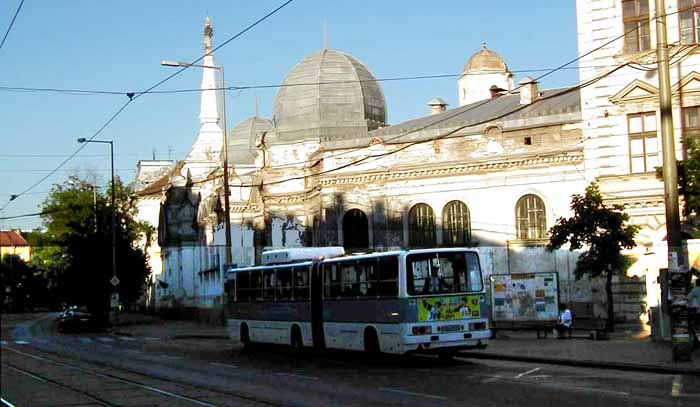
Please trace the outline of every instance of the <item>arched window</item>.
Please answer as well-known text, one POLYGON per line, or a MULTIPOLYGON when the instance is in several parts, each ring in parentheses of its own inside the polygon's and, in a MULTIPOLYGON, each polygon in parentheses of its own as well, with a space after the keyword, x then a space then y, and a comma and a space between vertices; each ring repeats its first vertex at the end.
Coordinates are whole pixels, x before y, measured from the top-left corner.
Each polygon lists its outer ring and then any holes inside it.
POLYGON ((369 245, 368 230, 368 219, 364 212, 358 209, 350 209, 343 217, 343 228, 344 248, 351 252, 367 250, 369 245))
POLYGON ((429 247, 435 245, 435 216, 433 210, 429 205, 421 203, 413 206, 409 212, 409 245, 412 247, 429 247))
POLYGON ((516 205, 516 218, 517 238, 522 240, 541 239, 545 238, 547 233, 546 224, 546 215, 544 203, 541 198, 531 193, 520 198, 516 205))
POLYGON ((449 246, 455 246, 464 245, 470 242, 471 238, 470 216, 467 205, 460 201, 455 200, 448 203, 444 208, 442 217, 443 221, 443 244, 449 246))

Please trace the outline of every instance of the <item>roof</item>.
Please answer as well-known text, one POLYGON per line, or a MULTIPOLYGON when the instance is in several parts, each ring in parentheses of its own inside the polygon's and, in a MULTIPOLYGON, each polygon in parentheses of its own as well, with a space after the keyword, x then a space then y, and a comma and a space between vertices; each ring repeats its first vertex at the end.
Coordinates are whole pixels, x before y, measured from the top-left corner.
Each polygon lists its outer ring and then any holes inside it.
POLYGON ((146 196, 160 193, 163 188, 168 189, 170 186, 172 177, 179 175, 185 163, 184 160, 178 162, 165 174, 151 183, 143 187, 143 188, 134 192, 138 196, 146 196))
POLYGON ((386 123, 386 101, 378 82, 366 66, 352 56, 336 50, 324 49, 306 57, 290 70, 276 96, 274 106, 274 122, 277 135, 269 140, 274 143, 276 139, 285 142, 323 138, 322 142, 366 136, 367 132, 386 123))
POLYGON ((388 143, 392 142, 392 136, 398 136, 406 134, 394 143, 408 142, 437 136, 436 130, 453 130, 460 127, 465 127, 464 132, 480 133, 486 126, 497 123, 505 130, 526 127, 549 125, 560 123, 567 123, 580 120, 581 116, 580 93, 579 89, 575 87, 543 90, 540 99, 528 105, 520 105, 520 94, 511 94, 473 103, 443 112, 411 120, 395 125, 375 130, 370 133, 370 137, 381 137, 388 143))
POLYGON ((470 57, 464 68, 464 73, 488 71, 493 71, 504 72, 508 70, 507 66, 502 57, 495 52, 487 48, 485 44, 483 44, 481 49, 470 57))
POLYGON ((13 231, 0 231, 0 246, 4 247, 21 246, 29 246, 29 243, 21 236, 19 232, 13 231))
POLYGON ((255 158, 253 151, 256 146, 256 138, 263 133, 270 133, 274 131, 273 123, 269 120, 258 116, 253 116, 237 124, 229 133, 227 141, 228 143, 228 165, 254 164, 255 158))
POLYGON ((444 105, 445 106, 449 105, 447 102, 440 98, 432 98, 427 104, 430 106, 436 105, 440 106, 444 105))

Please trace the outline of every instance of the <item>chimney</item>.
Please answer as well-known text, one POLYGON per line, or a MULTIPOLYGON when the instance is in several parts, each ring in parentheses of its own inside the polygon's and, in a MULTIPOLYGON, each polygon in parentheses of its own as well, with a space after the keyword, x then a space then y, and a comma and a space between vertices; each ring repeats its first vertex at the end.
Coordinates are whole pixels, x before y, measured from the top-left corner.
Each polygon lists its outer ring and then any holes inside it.
POLYGON ((433 98, 427 103, 431 110, 431 115, 441 113, 446 111, 449 104, 443 100, 439 98, 433 98))
POLYGON ((519 81, 520 89, 520 104, 525 105, 530 104, 540 98, 537 82, 532 78, 527 76, 519 81))
POLYGON ((507 91, 506 90, 501 88, 496 85, 493 85, 489 88, 491 99, 495 99, 496 98, 502 96, 503 92, 507 91))

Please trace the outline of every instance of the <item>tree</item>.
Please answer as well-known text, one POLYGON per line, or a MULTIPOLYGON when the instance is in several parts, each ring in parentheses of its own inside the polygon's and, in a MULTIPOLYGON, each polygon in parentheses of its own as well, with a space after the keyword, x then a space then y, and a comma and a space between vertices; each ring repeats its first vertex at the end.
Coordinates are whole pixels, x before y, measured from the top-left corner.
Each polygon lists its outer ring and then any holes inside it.
POLYGON ((577 280, 588 273, 592 277, 606 276, 607 314, 607 330, 612 331, 614 327, 614 315, 612 289, 612 276, 616 273, 624 272, 629 265, 628 260, 621 254, 622 248, 629 249, 635 246, 634 238, 638 230, 638 226, 629 224, 629 216, 624 212, 621 205, 605 206, 602 195, 596 183, 591 183, 587 188, 584 196, 577 194, 573 195, 570 207, 574 215, 569 218, 560 217, 550 231, 550 241, 546 249, 552 251, 559 248, 568 242, 570 251, 586 248, 578 258, 575 273, 577 280))
MULTIPOLYGON (((695 230, 694 234, 699 234, 698 216, 700 216, 700 144, 693 138, 687 137, 683 139, 683 143, 686 150, 686 159, 677 161, 678 187, 678 193, 683 199, 683 215, 685 218, 685 223, 692 225, 695 230)), ((656 167, 656 175, 659 180, 663 180, 663 174, 662 167, 656 167)))
POLYGON ((3 310, 8 310, 12 312, 16 312, 33 309, 35 305, 40 305, 44 296, 42 295, 42 281, 37 275, 35 269, 28 264, 20 257, 14 254, 10 254, 0 257, 0 280, 2 283, 0 287, 0 304, 3 310))
POLYGON ((117 272, 120 282, 117 288, 122 302, 128 304, 137 301, 141 296, 150 272, 146 254, 133 244, 143 234, 151 232, 151 228, 135 220, 135 207, 130 190, 119 181, 115 181, 116 208, 110 206, 110 189, 106 194, 96 193, 96 202, 93 202, 92 183, 72 175, 67 183, 54 185, 50 194, 42 204, 42 216, 46 230, 41 236, 34 235, 30 238, 42 241, 42 246, 35 251, 35 265, 40 268, 51 289, 53 296, 60 302, 87 306, 91 312, 106 318, 109 307, 109 298, 113 288, 109 281, 112 276, 112 254, 111 223, 112 209, 116 210, 116 236, 117 272))

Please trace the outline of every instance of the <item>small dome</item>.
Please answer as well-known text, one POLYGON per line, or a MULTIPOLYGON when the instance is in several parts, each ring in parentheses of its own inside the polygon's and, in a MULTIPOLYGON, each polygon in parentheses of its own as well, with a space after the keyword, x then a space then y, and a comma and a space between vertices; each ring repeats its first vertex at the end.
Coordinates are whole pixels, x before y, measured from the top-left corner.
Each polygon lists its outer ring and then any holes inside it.
POLYGON ((270 120, 256 116, 253 116, 239 123, 229 132, 227 140, 228 144, 228 164, 231 166, 243 164, 253 164, 255 160, 254 151, 256 147, 256 140, 264 133, 270 133, 274 131, 273 125, 270 120))
POLYGON ((504 72, 508 71, 507 66, 502 58, 495 52, 487 48, 485 42, 482 46, 482 49, 473 55, 471 57, 465 65, 464 69, 464 73, 489 71, 504 72))
POLYGON ((432 98, 427 104, 427 105, 432 106, 445 106, 449 105, 447 102, 439 98, 432 98))
POLYGON ((274 106, 274 123, 277 139, 286 142, 315 138, 325 141, 343 140, 367 136, 367 132, 386 124, 386 102, 382 91, 375 78, 366 66, 350 55, 332 49, 324 49, 305 58, 290 70, 276 96, 274 106))

